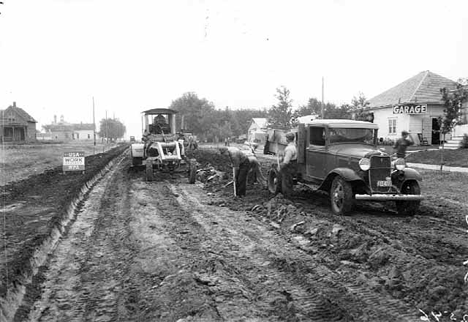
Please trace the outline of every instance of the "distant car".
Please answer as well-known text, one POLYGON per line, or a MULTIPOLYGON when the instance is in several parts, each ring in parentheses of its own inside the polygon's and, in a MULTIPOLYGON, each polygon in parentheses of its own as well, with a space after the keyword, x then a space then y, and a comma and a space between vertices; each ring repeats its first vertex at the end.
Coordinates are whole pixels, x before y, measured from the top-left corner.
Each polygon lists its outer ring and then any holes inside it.
POLYGON ((136 136, 130 136, 130 142, 136 142, 135 137, 136 136))
MULTIPOLYGON (((398 159, 392 162, 390 155, 377 148, 378 136, 378 125, 370 122, 346 120, 319 119, 300 125, 294 130, 296 137, 298 171, 295 182, 302 182, 318 190, 322 190, 329 193, 332 211, 339 215, 345 214, 351 210, 355 202, 359 200, 384 201, 395 201, 397 212, 403 215, 415 215, 423 198, 420 190, 419 181, 423 178, 416 170, 406 167, 405 159, 398 159)), ((271 193, 281 192, 281 186, 279 180, 276 164, 268 173, 268 187, 271 193)), ((284 141, 280 136, 275 140, 284 141)))

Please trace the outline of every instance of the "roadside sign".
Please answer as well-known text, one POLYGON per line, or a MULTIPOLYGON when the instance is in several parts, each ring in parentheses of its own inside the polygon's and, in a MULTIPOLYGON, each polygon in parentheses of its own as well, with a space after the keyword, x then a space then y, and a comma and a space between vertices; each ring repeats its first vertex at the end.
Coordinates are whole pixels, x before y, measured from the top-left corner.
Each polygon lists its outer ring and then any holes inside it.
POLYGON ((69 171, 85 171, 85 153, 83 152, 64 152, 63 159, 63 170, 64 172, 69 171))

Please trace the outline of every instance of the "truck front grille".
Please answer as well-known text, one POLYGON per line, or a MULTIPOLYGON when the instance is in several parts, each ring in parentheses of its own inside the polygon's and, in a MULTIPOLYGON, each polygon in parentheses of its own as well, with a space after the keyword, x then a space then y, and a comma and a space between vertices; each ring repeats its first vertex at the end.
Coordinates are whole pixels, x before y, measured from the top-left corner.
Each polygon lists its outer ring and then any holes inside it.
POLYGON ((387 186, 385 182, 390 178, 391 174, 391 162, 390 157, 386 156, 372 156, 370 159, 370 168, 368 172, 369 174, 369 183, 371 190, 375 193, 379 193, 390 192, 392 188, 391 186, 387 186))

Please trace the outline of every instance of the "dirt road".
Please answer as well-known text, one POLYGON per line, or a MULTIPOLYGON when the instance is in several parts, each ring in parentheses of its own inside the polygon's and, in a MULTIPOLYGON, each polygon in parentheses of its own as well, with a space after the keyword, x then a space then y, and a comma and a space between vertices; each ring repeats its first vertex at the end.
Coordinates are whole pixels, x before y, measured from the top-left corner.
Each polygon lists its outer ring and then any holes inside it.
POLYGON ((450 218, 426 208, 426 215, 403 219, 379 205, 367 204, 357 209, 350 218, 331 216, 325 196, 300 194, 294 202, 277 197, 270 200, 266 191, 251 185, 249 197, 241 200, 233 199, 223 182, 189 185, 186 176, 160 176, 156 182, 144 182, 142 173, 129 171, 130 159, 126 158, 115 166, 94 188, 80 208, 81 212, 43 270, 41 296, 22 305, 27 315, 15 319, 26 321, 419 321, 423 313, 441 312, 440 322, 455 316, 460 320, 467 307, 467 288, 463 281, 463 260, 467 258, 466 232, 451 219, 459 217, 467 208, 463 205, 449 208, 450 218))

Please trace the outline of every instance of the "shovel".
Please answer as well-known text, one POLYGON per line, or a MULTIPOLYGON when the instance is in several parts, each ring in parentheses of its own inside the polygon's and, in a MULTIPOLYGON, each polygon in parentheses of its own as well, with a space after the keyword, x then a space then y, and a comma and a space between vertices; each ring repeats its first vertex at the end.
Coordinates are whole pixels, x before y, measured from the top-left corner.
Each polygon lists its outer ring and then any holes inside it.
POLYGON ((237 196, 236 185, 236 175, 235 177, 236 172, 234 166, 233 168, 233 184, 234 192, 234 196, 237 196))

